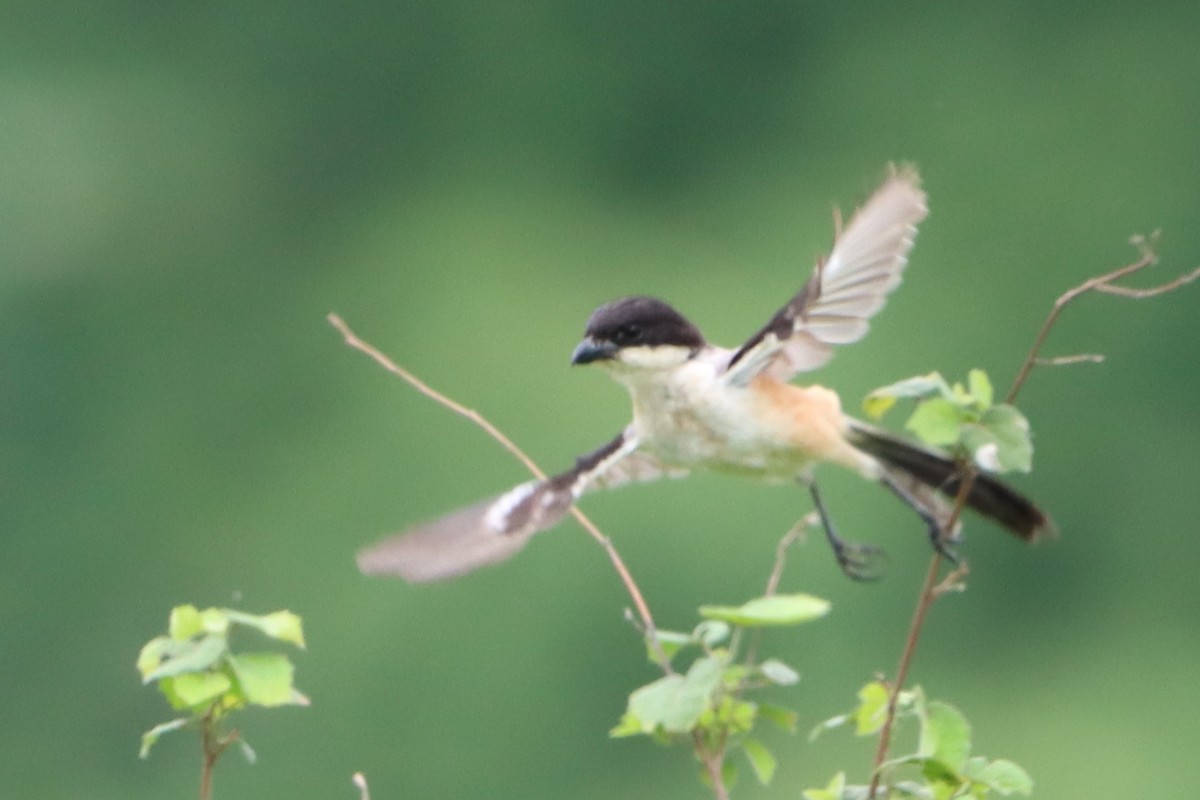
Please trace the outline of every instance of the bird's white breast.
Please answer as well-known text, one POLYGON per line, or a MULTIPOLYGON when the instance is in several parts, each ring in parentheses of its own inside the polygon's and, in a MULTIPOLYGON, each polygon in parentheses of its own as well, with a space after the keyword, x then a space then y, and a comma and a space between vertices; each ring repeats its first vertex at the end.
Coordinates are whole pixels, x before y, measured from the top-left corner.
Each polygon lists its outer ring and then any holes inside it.
POLYGON ((722 379, 722 363, 697 358, 667 369, 632 369, 616 377, 629 388, 633 403, 634 426, 643 446, 668 464, 686 467, 702 467, 753 474, 761 478, 791 480, 808 460, 788 445, 770 418, 764 418, 760 404, 750 389, 731 385, 722 379))

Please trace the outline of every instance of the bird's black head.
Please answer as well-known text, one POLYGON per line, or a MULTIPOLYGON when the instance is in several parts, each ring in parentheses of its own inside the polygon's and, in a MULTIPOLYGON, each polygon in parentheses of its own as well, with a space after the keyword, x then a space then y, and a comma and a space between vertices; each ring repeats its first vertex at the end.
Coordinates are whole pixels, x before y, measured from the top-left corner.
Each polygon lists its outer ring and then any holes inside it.
POLYGON ((572 364, 585 364, 595 361, 617 358, 621 352, 634 349, 673 348, 693 353, 705 345, 704 338, 696 326, 664 301, 652 297, 636 296, 619 299, 598 308, 591 316, 586 326, 584 339, 575 350, 572 359, 572 364))

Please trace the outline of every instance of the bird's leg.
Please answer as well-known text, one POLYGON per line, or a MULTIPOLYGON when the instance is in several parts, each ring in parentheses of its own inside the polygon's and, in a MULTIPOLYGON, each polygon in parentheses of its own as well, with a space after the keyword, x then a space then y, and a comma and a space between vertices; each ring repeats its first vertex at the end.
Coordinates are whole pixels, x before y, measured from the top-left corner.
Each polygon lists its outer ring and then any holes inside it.
POLYGON ((823 529, 837 561, 843 572, 850 578, 856 580, 872 580, 878 578, 878 571, 876 563, 883 555, 882 549, 870 545, 846 541, 839 535, 824 504, 815 481, 807 482, 814 506, 820 518, 823 529))
POLYGON ((959 527, 952 531, 946 531, 944 517, 938 513, 942 506, 935 494, 931 494, 918 484, 907 486, 894 474, 884 473, 880 479, 882 483, 916 512, 926 524, 931 544, 936 551, 953 563, 958 563, 957 555, 949 546, 959 541, 959 527))

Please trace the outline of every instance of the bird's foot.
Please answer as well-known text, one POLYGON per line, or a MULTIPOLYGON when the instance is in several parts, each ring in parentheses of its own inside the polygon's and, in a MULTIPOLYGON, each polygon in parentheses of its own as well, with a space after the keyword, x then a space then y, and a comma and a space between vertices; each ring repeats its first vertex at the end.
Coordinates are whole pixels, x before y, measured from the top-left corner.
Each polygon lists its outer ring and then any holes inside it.
POLYGON ((831 544, 837 563, 847 577, 859 581, 875 581, 882 575, 887 553, 881 548, 871 545, 846 541, 841 539, 831 540, 831 544))

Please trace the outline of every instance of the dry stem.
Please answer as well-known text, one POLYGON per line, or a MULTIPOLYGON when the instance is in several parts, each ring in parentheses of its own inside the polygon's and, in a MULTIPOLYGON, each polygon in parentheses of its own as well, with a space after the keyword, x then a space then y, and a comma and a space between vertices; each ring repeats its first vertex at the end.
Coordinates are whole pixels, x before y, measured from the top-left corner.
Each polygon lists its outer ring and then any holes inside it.
MULTIPOLYGON (((1034 342, 1005 399, 1005 403, 1012 403, 1034 366, 1046 363, 1039 360, 1039 353, 1050 330, 1056 322, 1063 308, 1080 296, 1090 291, 1094 291, 1131 299, 1145 299, 1174 291, 1200 277, 1200 266, 1160 285, 1142 289, 1115 285, 1114 282, 1144 269, 1157 262, 1157 256, 1152 247, 1157 235, 1149 237, 1134 237, 1132 243, 1143 251, 1141 257, 1135 261, 1112 271, 1092 278, 1066 292, 1056 300, 1052 309, 1035 338, 1034 342)), ((1103 356, 1088 354, 1077 359, 1095 361, 1102 360, 1103 356)), ((1057 360, 1051 359, 1051 365, 1057 360)))

